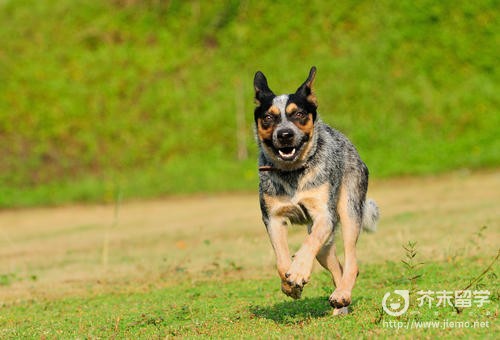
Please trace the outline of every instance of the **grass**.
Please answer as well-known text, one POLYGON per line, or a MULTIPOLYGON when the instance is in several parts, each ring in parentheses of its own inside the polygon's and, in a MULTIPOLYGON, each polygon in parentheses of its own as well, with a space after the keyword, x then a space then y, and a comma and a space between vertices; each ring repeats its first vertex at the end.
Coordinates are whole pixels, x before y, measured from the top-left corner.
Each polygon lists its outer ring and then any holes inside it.
POLYGON ((46 1, 25 0, 1 2, 0 105, 0 207, 26 206, 72 202, 111 202, 115 190, 122 190, 125 199, 178 193, 213 192, 254 189, 257 181, 256 154, 252 129, 252 76, 257 69, 265 72, 272 88, 279 92, 293 91, 304 79, 311 64, 318 67, 316 89, 323 119, 348 135, 354 142, 375 177, 438 173, 455 169, 495 167, 500 164, 497 128, 500 124, 498 93, 499 79, 495 48, 499 32, 496 3, 489 1, 427 1, 416 3, 412 1, 342 1, 335 5, 322 1, 297 2, 203 1, 72 1, 68 0, 46 1), (240 127, 249 155, 247 160, 237 161, 237 110, 245 114, 245 126, 240 127), (276 22, 276 12, 284 19, 276 22))
MULTIPOLYGON (((278 279, 234 280, 225 283, 219 279, 198 281, 193 284, 188 281, 145 292, 122 292, 94 295, 82 298, 44 299, 3 306, 0 318, 0 337, 5 338, 142 338, 189 337, 200 336, 222 338, 242 337, 246 338, 263 337, 270 338, 293 337, 351 338, 356 337, 398 337, 495 338, 494 334, 499 331, 497 320, 500 287, 493 272, 472 289, 487 289, 491 291, 490 302, 482 307, 473 306, 458 315, 452 307, 420 307, 413 301, 408 313, 400 317, 392 317, 382 312, 381 303, 383 294, 398 289, 407 289, 410 283, 400 275, 399 265, 395 263, 364 266, 362 275, 355 290, 356 296, 352 305, 352 313, 347 316, 334 317, 327 300, 331 290, 330 278, 324 273, 316 274, 301 300, 293 301, 281 294, 278 279), (393 322, 424 322, 439 321, 442 328, 396 329, 393 322), (481 328, 444 326, 457 323, 480 321, 489 326, 481 328)), ((415 289, 456 291, 464 288, 472 278, 482 270, 484 263, 481 259, 473 258, 451 263, 430 262, 423 269, 424 274, 415 289)))
MULTIPOLYGON (((232 338, 396 338, 496 338, 499 331, 498 316, 500 287, 498 279, 499 262, 492 259, 497 255, 500 232, 497 203, 500 183, 498 172, 450 175, 421 179, 395 179, 371 182, 370 194, 381 207, 382 216, 377 233, 361 234, 357 248, 360 270, 349 316, 334 317, 327 299, 334 288, 327 273, 317 265, 300 301, 294 301, 282 294, 271 247, 262 223, 256 194, 239 194, 175 198, 145 202, 119 202, 115 204, 10 210, 0 212, 0 338, 138 338, 142 339, 183 337, 232 338), (480 308, 475 304, 459 313, 451 306, 418 307, 418 291, 454 291, 463 289, 490 291, 489 303, 480 308), (384 295, 397 289, 411 290, 409 312, 399 317, 391 317, 383 312, 381 302, 384 295), (439 327, 421 324, 422 329, 415 329, 417 322, 439 322, 439 327), (487 323, 488 327, 472 328, 474 321, 487 323), (415 328, 405 329, 407 322, 415 328)), ((296 227, 289 230, 289 243, 293 253, 304 239, 305 229, 296 227)))

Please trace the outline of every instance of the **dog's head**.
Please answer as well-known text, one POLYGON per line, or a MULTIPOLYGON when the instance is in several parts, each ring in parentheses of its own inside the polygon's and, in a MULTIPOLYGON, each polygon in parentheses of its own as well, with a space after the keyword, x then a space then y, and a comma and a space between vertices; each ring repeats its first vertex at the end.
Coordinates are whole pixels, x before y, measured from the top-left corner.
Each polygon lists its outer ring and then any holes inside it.
POLYGON ((285 169, 292 169, 303 166, 305 159, 309 153, 313 142, 314 126, 317 114, 317 102, 312 90, 312 86, 317 68, 312 67, 307 79, 293 94, 276 96, 269 87, 266 78, 262 72, 258 71, 254 78, 255 97, 257 104, 254 115, 257 131, 257 135, 263 150, 267 156, 277 167, 285 169))

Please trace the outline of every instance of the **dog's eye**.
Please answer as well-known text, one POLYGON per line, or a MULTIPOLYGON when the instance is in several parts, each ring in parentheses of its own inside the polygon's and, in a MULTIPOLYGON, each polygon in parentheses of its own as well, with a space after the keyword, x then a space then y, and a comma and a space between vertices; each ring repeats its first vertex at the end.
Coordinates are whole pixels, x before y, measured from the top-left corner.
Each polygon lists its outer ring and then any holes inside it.
POLYGON ((303 119, 307 116, 306 115, 303 111, 296 111, 298 112, 294 112, 296 113, 294 114, 297 119, 303 119))
POLYGON ((274 117, 270 114, 266 114, 263 119, 265 121, 263 122, 270 123, 274 120, 274 117))

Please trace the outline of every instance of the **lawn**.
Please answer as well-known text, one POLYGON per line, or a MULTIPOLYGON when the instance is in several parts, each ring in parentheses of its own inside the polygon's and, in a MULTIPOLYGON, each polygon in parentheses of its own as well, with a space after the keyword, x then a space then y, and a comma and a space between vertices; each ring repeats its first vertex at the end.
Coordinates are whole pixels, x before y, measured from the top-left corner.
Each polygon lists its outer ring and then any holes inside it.
MULTIPOLYGON (((310 337, 325 338, 400 337, 495 338, 498 333, 498 281, 491 272, 475 289, 487 288, 493 292, 488 304, 480 308, 475 305, 458 314, 451 306, 430 308, 414 306, 403 317, 392 317, 383 312, 381 302, 383 294, 410 285, 400 273, 400 263, 387 263, 380 265, 371 265, 363 267, 363 274, 356 289, 357 296, 352 306, 352 312, 345 316, 334 316, 327 300, 331 288, 330 279, 324 272, 316 274, 301 300, 293 301, 281 294, 277 279, 202 280, 197 282, 181 281, 163 288, 131 293, 121 292, 93 295, 86 297, 21 302, 14 307, 3 308, 0 335, 5 338, 155 338, 182 336, 186 337, 202 336, 220 338, 242 337, 247 338, 310 337), (467 322, 472 325, 474 321, 481 322, 486 326, 475 328, 445 326, 454 323, 467 322), (410 329, 396 329, 395 322, 410 323, 410 329), (440 322, 439 328, 420 326, 430 321, 440 322)), ((423 277, 413 289, 435 289, 455 291, 466 287, 469 279, 480 273, 486 265, 484 260, 467 258, 459 261, 428 264, 421 269, 423 277)))
MULTIPOLYGON (((0 338, 156 338, 204 336, 214 338, 294 337, 353 338, 367 337, 448 338, 498 338, 499 291, 497 254, 500 229, 497 205, 500 186, 499 172, 480 172, 411 179, 373 181, 369 194, 381 205, 382 217, 377 233, 361 235, 358 247, 360 274, 354 291, 351 312, 344 316, 333 316, 327 299, 333 288, 328 274, 317 266, 301 300, 293 301, 281 293, 271 248, 259 215, 258 200, 255 194, 208 195, 106 205, 0 211, 0 338), (438 306, 436 299, 430 307, 418 305, 419 291, 445 291, 489 291, 488 300, 482 307, 474 303, 459 313, 450 305, 438 306), (383 312, 382 301, 384 294, 402 289, 410 290, 410 308, 404 315, 395 317, 383 312), (404 250, 413 241, 415 257, 406 265, 411 250, 404 250)), ((297 249, 304 236, 303 228, 295 227, 290 230, 290 248, 297 249)))

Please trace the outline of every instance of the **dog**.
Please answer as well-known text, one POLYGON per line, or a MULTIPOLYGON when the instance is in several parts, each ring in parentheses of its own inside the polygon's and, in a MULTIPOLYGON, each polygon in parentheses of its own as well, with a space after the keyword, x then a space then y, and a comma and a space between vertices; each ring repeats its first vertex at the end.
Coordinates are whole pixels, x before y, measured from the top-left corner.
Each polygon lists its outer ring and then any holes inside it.
POLYGON ((379 217, 378 207, 374 201, 366 198, 368 183, 368 169, 351 142, 341 133, 322 122, 317 112, 318 104, 312 88, 317 68, 313 66, 306 81, 292 94, 276 96, 269 87, 265 75, 259 71, 255 73, 254 84, 256 106, 254 112, 256 138, 259 149, 259 195, 262 218, 275 253, 277 270, 281 280, 281 290, 288 296, 299 300, 304 286, 310 279, 314 258, 331 273, 335 288, 328 301, 338 314, 347 313, 347 307, 351 302, 351 293, 358 275, 356 245, 361 229, 374 231, 379 217), (287 227, 290 223, 307 225, 308 235, 292 259, 287 242, 287 227), (340 221, 344 247, 344 266, 340 264, 335 252, 334 231, 340 221))

